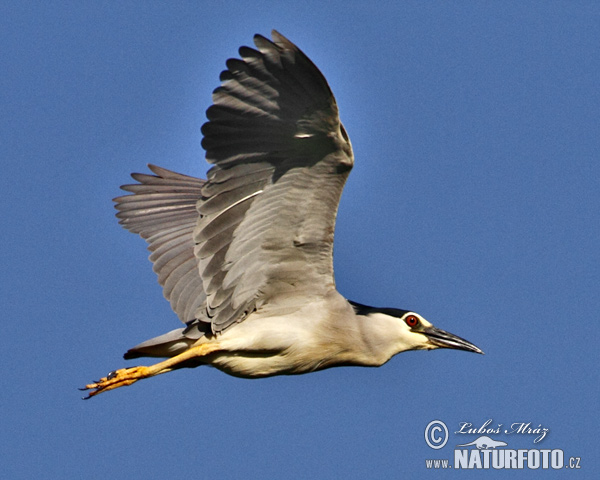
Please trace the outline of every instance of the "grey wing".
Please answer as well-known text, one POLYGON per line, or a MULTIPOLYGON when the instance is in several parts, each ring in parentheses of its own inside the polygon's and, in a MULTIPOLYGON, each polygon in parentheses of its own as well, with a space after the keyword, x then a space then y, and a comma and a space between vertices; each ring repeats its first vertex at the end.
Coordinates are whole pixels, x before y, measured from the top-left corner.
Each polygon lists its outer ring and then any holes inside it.
POLYGON ((213 92, 213 104, 207 111, 208 122, 202 128, 207 161, 213 164, 198 204, 200 215, 194 234, 196 254, 207 298, 206 303, 195 313, 198 319, 211 322, 213 332, 220 332, 268 302, 273 303, 285 298, 286 302, 301 301, 312 294, 321 295, 334 288, 332 251, 336 212, 343 186, 354 162, 349 140, 339 119, 337 105, 326 80, 314 64, 294 45, 274 30, 272 42, 258 34, 253 38, 258 50, 243 47, 239 50, 241 59, 230 59, 221 75, 222 85, 213 92))
POLYGON ((201 195, 201 189, 205 182, 200 179, 176 173, 153 165, 148 166, 155 175, 133 173, 132 177, 139 183, 120 187, 133 194, 114 198, 118 212, 117 216, 124 228, 143 237, 149 244, 148 248, 151 252, 150 259, 153 263, 153 270, 157 273, 159 282, 163 287, 163 293, 182 322, 188 322, 194 319, 194 313, 206 299, 194 252, 193 232, 199 215, 196 209, 196 204, 201 195))

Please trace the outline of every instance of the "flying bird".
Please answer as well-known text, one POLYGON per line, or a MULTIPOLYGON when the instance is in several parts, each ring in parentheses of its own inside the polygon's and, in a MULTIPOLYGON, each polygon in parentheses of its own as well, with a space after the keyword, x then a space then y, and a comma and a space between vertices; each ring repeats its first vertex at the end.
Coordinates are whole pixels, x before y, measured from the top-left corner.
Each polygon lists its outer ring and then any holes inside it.
POLYGON ((416 312, 393 308, 376 308, 347 300, 336 290, 333 268, 334 227, 340 196, 354 162, 350 140, 339 118, 336 101, 324 76, 305 54, 278 32, 272 31, 272 41, 260 35, 253 36, 256 48, 240 47, 240 59, 228 59, 202 129, 206 159, 212 166, 205 181, 150 165, 151 174, 131 174, 137 183, 120 187, 130 193, 115 199, 121 225, 149 242, 150 258, 166 297, 185 326, 139 344, 125 353, 124 358, 163 357, 158 364, 117 369, 98 381, 86 385, 87 398, 140 380, 177 369, 209 365, 237 377, 255 378, 286 374, 301 374, 337 366, 380 366, 402 351, 447 348, 483 353, 478 347, 461 338, 437 328, 416 312))

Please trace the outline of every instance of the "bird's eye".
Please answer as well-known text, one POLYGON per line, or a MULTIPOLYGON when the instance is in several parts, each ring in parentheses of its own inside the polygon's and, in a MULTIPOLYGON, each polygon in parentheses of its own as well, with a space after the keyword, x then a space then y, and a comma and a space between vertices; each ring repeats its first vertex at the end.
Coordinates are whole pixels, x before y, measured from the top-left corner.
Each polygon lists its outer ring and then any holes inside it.
POLYGON ((410 315, 405 318, 405 322, 408 326, 412 328, 417 326, 419 323, 419 319, 414 315, 410 315))

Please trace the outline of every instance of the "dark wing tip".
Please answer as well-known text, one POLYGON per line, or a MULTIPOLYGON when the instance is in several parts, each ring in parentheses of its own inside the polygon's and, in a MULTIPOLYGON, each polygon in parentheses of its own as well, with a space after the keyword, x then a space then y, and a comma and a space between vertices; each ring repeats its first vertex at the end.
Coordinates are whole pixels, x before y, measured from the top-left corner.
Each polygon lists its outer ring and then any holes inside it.
POLYGON ((297 48, 294 43, 290 41, 287 37, 284 36, 276 30, 272 28, 271 32, 272 42, 281 46, 285 46, 286 48, 297 49, 297 48))

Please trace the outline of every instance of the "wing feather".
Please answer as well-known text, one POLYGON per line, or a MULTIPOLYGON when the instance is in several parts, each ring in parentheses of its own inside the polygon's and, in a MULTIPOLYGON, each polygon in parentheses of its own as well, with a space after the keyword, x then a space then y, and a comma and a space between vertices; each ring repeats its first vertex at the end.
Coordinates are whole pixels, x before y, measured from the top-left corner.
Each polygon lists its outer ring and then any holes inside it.
POLYGON ((213 92, 213 104, 207 111, 208 121, 202 128, 207 161, 213 164, 197 207, 200 214, 194 234, 199 271, 206 291, 206 302, 195 312, 198 319, 211 322, 213 332, 217 333, 238 322, 266 302, 277 302, 284 295, 322 294, 334 287, 332 261, 333 234, 338 203, 347 176, 353 164, 352 150, 339 119, 336 102, 323 75, 303 53, 284 37, 274 31, 272 41, 258 35, 253 38, 257 49, 242 47, 239 51, 241 58, 227 60, 227 70, 220 75, 222 84, 213 92))
POLYGON ((173 309, 183 322, 193 321, 195 312, 205 301, 205 297, 202 280, 198 271, 197 262, 193 252, 194 248, 193 232, 199 215, 195 207, 205 181, 177 173, 150 164, 150 169, 155 175, 133 173, 132 177, 140 183, 120 187, 131 194, 115 198, 119 221, 126 229, 138 234, 149 243, 150 259, 153 263, 153 270, 157 273, 159 282, 163 287, 163 293, 170 302, 173 309))
MULTIPOLYGON (((298 48, 274 30, 271 41, 259 35, 253 37, 256 48, 239 48, 240 58, 226 61, 227 69, 220 74, 221 85, 213 93, 213 104, 206 112, 208 121, 202 128, 207 161, 213 164, 206 181, 183 175, 155 166, 149 166, 154 175, 137 173, 131 175, 138 183, 121 187, 130 194, 115 199, 121 225, 147 240, 153 264, 165 296, 183 322, 209 322, 214 333, 221 332, 264 304, 294 297, 303 299, 312 294, 321 295, 335 287, 332 262, 333 237, 338 203, 346 179, 353 164, 352 148, 339 118, 336 102, 323 75, 298 48)), ((142 347, 153 351, 180 340, 177 333, 146 342, 142 347)))

